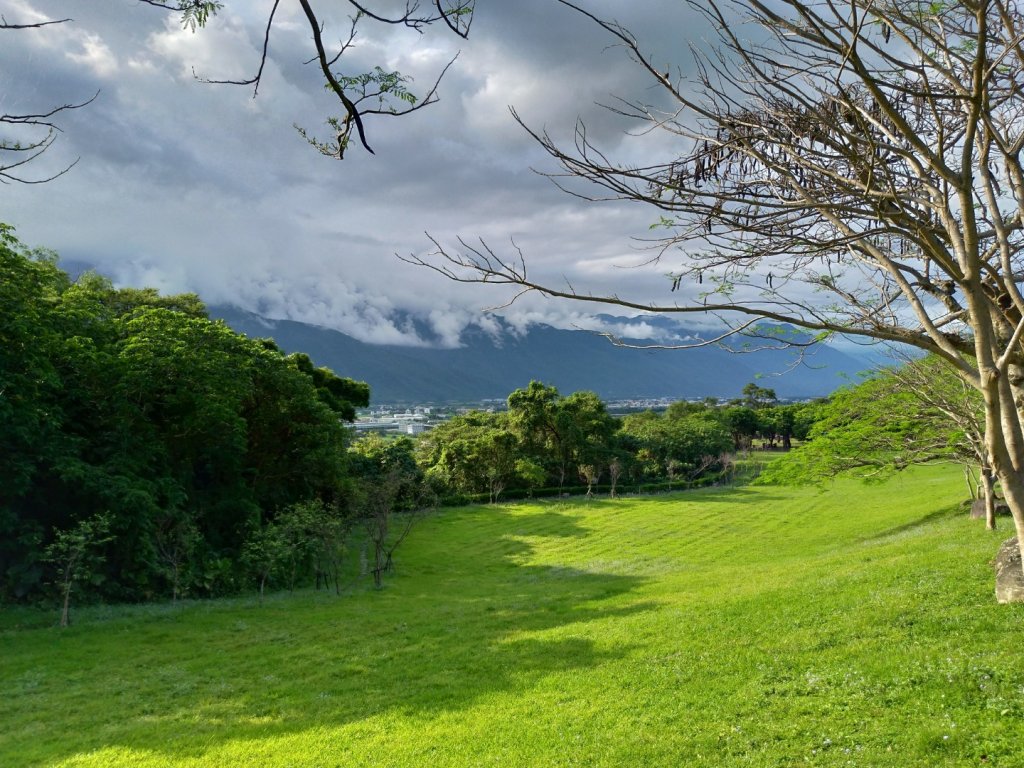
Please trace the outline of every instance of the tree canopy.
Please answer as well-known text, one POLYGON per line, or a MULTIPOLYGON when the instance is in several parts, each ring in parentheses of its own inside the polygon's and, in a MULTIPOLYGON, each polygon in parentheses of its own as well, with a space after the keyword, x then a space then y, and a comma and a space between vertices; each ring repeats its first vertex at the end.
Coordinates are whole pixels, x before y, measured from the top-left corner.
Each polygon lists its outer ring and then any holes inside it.
POLYGON ((312 499, 343 505, 348 496, 347 431, 342 421, 353 417, 355 407, 368 405, 368 387, 313 366, 306 356, 285 355, 271 342, 244 337, 208 317, 196 296, 162 297, 150 290, 115 289, 106 279, 88 273, 73 283, 48 252, 27 252, 7 228, 0 228, 0 599, 30 598, 46 586, 46 550, 80 531, 98 530, 92 521, 103 515, 103 531, 110 541, 91 577, 103 595, 120 599, 138 599, 188 587, 196 594, 231 591, 241 576, 234 564, 248 527, 290 505, 312 499))

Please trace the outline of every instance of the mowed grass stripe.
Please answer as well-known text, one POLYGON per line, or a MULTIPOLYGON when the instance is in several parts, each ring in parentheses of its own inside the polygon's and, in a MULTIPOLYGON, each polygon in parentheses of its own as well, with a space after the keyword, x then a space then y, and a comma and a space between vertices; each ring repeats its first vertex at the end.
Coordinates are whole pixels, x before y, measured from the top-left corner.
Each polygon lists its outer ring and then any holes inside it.
POLYGON ((1018 766, 1024 726, 1024 661, 1021 640, 1022 608, 993 603, 989 560, 1007 528, 994 537, 956 510, 963 484, 954 468, 919 469, 877 487, 842 481, 824 489, 717 489, 645 499, 579 500, 440 511, 424 520, 399 552, 397 572, 381 593, 273 595, 262 608, 249 598, 195 604, 83 609, 77 625, 62 633, 31 612, 7 611, 0 621, 0 765, 135 766, 708 765, 1018 766))

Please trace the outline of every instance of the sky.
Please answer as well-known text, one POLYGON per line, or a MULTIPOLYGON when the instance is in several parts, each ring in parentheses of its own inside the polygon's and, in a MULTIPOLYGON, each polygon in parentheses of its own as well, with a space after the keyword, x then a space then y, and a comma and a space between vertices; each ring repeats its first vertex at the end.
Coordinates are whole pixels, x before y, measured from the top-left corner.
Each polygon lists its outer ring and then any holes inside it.
MULTIPOLYGON (((180 16, 131 0, 0 0, 0 10, 9 24, 68 17, 74 21, 36 30, 0 31, 0 113, 24 115, 96 96, 92 104, 59 117, 59 139, 28 171, 42 177, 78 160, 69 172, 43 185, 0 184, 0 220, 14 225, 23 243, 55 249, 63 259, 92 264, 120 284, 199 293, 209 304, 232 304, 274 319, 284 318, 330 327, 367 342, 455 346, 467 324, 493 329, 493 317, 483 311, 509 298, 500 289, 454 283, 396 257, 433 251, 428 234, 447 246, 481 238, 502 254, 518 245, 537 278, 578 289, 666 301, 674 261, 638 267, 652 255, 637 239, 647 237, 659 213, 638 204, 586 202, 559 190, 541 173, 558 168, 511 116, 512 106, 530 127, 569 142, 578 117, 586 121, 589 136, 614 156, 640 161, 673 157, 674 146, 664 134, 637 135, 637 127, 601 107, 617 98, 657 98, 646 75, 595 25, 552 0, 479 0, 469 40, 460 40, 439 26, 423 33, 363 23, 355 46, 338 65, 348 73, 380 66, 412 76, 411 90, 422 93, 456 52, 457 59, 438 88, 439 102, 404 118, 366 118, 373 155, 353 145, 342 161, 323 157, 300 137, 295 125, 325 136, 324 120, 339 111, 310 58, 313 44, 297 1, 283 0, 270 39, 269 57, 258 96, 248 87, 204 84, 194 77, 239 79, 255 72, 270 1, 225 0, 222 12, 196 34, 182 27, 180 16)), ((585 7, 632 29, 652 56, 686 75, 689 43, 701 44, 707 30, 680 2, 591 0, 585 7)), ((516 328, 541 321, 561 327, 595 327, 587 305, 532 296, 500 312, 516 328)), ((326 41, 338 40, 348 31, 343 2, 323 2, 326 41)))

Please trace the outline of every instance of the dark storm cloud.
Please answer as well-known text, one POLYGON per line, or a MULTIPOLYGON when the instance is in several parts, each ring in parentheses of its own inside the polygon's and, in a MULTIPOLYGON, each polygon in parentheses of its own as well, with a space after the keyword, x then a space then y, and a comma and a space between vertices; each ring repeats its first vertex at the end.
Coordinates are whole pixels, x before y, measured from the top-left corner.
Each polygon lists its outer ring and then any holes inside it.
MULTIPOLYGON (((4 212, 28 243, 52 246, 72 258, 87 258, 125 282, 146 282, 167 290, 196 290, 208 299, 333 327, 372 341, 418 342, 399 318, 409 311, 425 319, 448 344, 457 343, 459 329, 469 322, 488 323, 478 309, 502 301, 502 294, 458 285, 398 262, 394 255, 429 251, 426 230, 448 243, 459 237, 482 237, 499 249, 522 246, 538 275, 640 296, 662 289, 664 267, 624 271, 619 265, 641 261, 630 237, 645 234, 654 214, 635 207, 589 205, 565 195, 530 169, 555 170, 550 159, 510 117, 510 105, 533 127, 567 139, 580 115, 601 146, 639 156, 645 143, 625 138, 631 124, 597 106, 619 95, 645 100, 657 97, 647 78, 599 28, 552 0, 481 1, 470 41, 459 41, 434 30, 426 34, 368 27, 343 67, 352 72, 378 65, 414 76, 413 90, 421 94, 448 60, 462 50, 440 89, 440 102, 408 118, 366 120, 376 157, 354 148, 342 163, 321 157, 297 135, 294 122, 316 133, 336 108, 309 59, 308 33, 296 10, 283 3, 260 93, 254 100, 250 88, 199 84, 191 72, 214 78, 251 75, 262 39, 262 6, 231 1, 210 27, 193 36, 168 15, 130 2, 74 3, 67 0, 11 0, 3 10, 8 19, 74 16, 76 23, 5 37, 0 52, 0 105, 50 105, 100 94, 95 104, 62 120, 64 132, 47 161, 55 166, 82 157, 74 171, 49 185, 3 189, 4 212)), ((595 0, 586 6, 633 28, 658 61, 685 50, 686 40, 701 32, 675 1, 628 3, 595 0)), ((578 324, 580 308, 529 300, 509 310, 521 321, 545 319, 578 324)), ((326 29, 330 41, 345 35, 345 19, 337 18, 326 29)))

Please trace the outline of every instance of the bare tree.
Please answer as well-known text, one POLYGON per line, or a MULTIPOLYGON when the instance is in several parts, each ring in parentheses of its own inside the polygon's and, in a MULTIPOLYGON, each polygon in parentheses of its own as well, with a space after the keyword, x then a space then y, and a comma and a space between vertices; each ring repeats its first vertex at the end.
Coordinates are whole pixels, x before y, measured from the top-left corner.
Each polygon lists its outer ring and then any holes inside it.
POLYGON ((190 560, 201 537, 194 519, 190 516, 182 517, 170 514, 160 520, 154 532, 154 546, 157 565, 171 583, 173 604, 182 596, 190 560))
POLYGON ((585 496, 588 500, 593 498, 594 494, 593 491, 594 485, 598 483, 601 473, 601 467, 593 463, 588 464, 581 464, 577 467, 581 479, 587 483, 587 488, 585 496))
POLYGON ((986 451, 1014 518, 1019 537, 1024 539, 1024 423, 1019 406, 1024 400, 1024 299, 1021 295, 1024 197, 1024 16, 1014 0, 935 2, 903 0, 689 2, 694 11, 704 14, 719 36, 716 49, 694 52, 696 78, 684 81, 657 65, 628 30, 567 0, 556 0, 602 27, 648 74, 672 107, 660 110, 644 100, 620 100, 611 108, 631 123, 671 134, 677 145, 670 158, 640 167, 615 161, 591 141, 584 123, 577 124, 574 147, 560 146, 546 134, 524 126, 561 166, 556 182, 579 178, 595 185, 591 199, 622 199, 643 203, 657 211, 666 230, 654 259, 682 251, 686 258, 672 274, 664 299, 592 294, 533 280, 521 253, 504 257, 483 242, 410 259, 457 280, 509 285, 520 291, 656 312, 717 314, 731 332, 749 331, 766 321, 792 324, 824 338, 832 334, 902 343, 933 353, 982 396, 986 451), (758 40, 742 39, 736 29, 758 29, 758 40), (753 25, 736 25, 735 11, 753 20, 753 25))
POLYGON ((420 497, 422 489, 412 475, 400 467, 394 466, 374 479, 374 483, 364 483, 361 494, 361 516, 367 539, 373 547, 373 565, 371 570, 376 590, 382 588, 384 574, 393 570, 393 554, 410 532, 420 513, 427 506, 420 497), (408 503, 410 494, 414 495, 414 503, 408 504, 402 516, 398 515, 403 497, 408 503))
POLYGON ((623 468, 622 463, 618 457, 613 457, 608 466, 610 485, 610 497, 615 498, 617 494, 617 484, 619 479, 622 474, 623 468))

